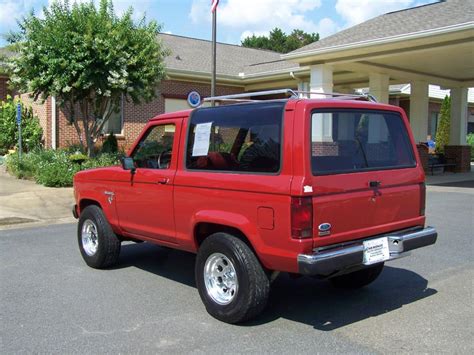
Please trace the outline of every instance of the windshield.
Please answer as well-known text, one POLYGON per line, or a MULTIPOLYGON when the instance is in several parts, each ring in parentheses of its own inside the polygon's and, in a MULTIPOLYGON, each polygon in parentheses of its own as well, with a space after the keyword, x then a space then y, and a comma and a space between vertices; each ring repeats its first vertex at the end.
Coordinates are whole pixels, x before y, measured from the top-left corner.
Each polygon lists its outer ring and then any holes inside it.
POLYGON ((313 174, 318 175, 399 168, 411 167, 415 166, 415 159, 408 135, 401 116, 397 112, 361 110, 321 110, 312 112, 311 121, 311 161, 313 174))

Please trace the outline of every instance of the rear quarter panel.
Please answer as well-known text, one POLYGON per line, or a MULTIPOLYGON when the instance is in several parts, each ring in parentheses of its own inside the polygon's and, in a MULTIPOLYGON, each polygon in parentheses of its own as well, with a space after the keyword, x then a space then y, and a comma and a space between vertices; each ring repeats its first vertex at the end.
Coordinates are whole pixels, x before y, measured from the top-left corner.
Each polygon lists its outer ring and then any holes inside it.
MULTIPOLYGON (((174 197, 177 241, 184 249, 197 252, 198 246, 194 237, 195 228, 200 223, 215 223, 233 227, 241 231, 249 240, 264 266, 270 269, 295 272, 297 268, 296 257, 299 253, 311 251, 311 241, 303 242, 291 239, 290 216, 290 204, 291 198, 289 194, 292 179, 293 161, 292 147, 293 143, 293 110, 286 110, 284 118, 282 161, 280 174, 259 174, 190 170, 186 170, 184 154, 180 153, 181 159, 175 179, 175 193, 174 197)), ((185 150, 186 145, 188 121, 185 123, 181 137, 181 152, 185 150)))

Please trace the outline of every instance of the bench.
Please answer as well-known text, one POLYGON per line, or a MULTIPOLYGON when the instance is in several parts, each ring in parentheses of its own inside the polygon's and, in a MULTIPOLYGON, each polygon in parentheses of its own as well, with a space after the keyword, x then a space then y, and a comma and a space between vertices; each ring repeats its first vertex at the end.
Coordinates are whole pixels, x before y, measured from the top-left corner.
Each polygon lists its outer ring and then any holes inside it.
POLYGON ((431 171, 431 175, 434 175, 434 170, 437 169, 442 168, 444 173, 447 167, 448 168, 453 168, 457 165, 456 164, 450 160, 449 162, 443 154, 434 154, 429 157, 428 166, 428 170, 431 171))

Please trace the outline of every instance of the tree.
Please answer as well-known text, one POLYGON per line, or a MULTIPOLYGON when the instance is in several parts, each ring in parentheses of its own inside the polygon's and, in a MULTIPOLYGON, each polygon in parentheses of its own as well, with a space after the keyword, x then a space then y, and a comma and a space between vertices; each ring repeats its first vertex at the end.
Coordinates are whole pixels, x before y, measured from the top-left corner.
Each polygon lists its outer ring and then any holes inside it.
POLYGON ((154 21, 146 23, 145 17, 136 22, 132 19, 132 7, 120 17, 115 15, 112 0, 101 0, 98 8, 91 2, 70 5, 67 0, 53 2, 50 8, 43 7, 44 18, 35 17, 33 13, 19 21, 20 32, 11 35, 11 43, 19 43, 19 55, 11 61, 11 82, 22 92, 29 93, 36 99, 40 98, 44 101, 48 96, 55 96, 58 104, 65 113, 70 124, 74 125, 82 148, 87 150, 89 157, 93 154, 94 143, 102 132, 103 127, 113 112, 119 110, 121 97, 136 104, 145 101, 149 101, 154 97, 157 84, 164 78, 165 70, 163 61, 167 53, 156 39, 161 26, 154 21))
POLYGON ((450 119, 451 113, 450 115, 451 100, 449 96, 445 96, 441 106, 440 115, 438 126, 436 132, 436 137, 435 141, 436 145, 436 153, 444 153, 444 147, 449 144, 450 132, 450 119))
POLYGON ((253 35, 245 38, 242 42, 243 47, 263 49, 271 50, 282 53, 287 53, 312 43, 319 40, 319 34, 315 33, 307 33, 298 29, 293 30, 290 35, 286 35, 280 28, 275 28, 270 32, 269 36, 257 36, 253 35))
POLYGON ((41 146, 42 130, 38 118, 33 113, 32 109, 26 106, 21 102, 8 95, 5 101, 0 101, 0 155, 6 154, 8 150, 13 148, 18 145, 19 132, 16 120, 17 112, 17 104, 20 103, 21 109, 22 149, 27 152, 32 150, 41 146))

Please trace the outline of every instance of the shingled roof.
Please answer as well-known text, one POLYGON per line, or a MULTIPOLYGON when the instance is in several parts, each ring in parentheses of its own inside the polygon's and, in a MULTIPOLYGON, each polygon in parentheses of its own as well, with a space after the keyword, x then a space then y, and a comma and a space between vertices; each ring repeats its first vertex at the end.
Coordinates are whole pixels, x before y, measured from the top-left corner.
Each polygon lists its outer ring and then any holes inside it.
POLYGON ((399 36, 467 23, 474 23, 474 0, 448 0, 398 11, 388 13, 377 17, 342 31, 289 53, 289 56, 310 51, 315 51, 334 47, 338 47, 363 42, 368 42, 380 39, 399 36))
MULTIPOLYGON (((282 69, 296 66, 280 59, 281 54, 273 51, 248 48, 236 45, 217 43, 216 51, 217 55, 216 71, 218 75, 235 76, 263 71, 282 69)), ((159 34, 158 36, 165 48, 169 50, 171 54, 165 59, 165 65, 168 70, 174 70, 195 72, 210 73, 211 69, 211 41, 167 34, 159 34)))

